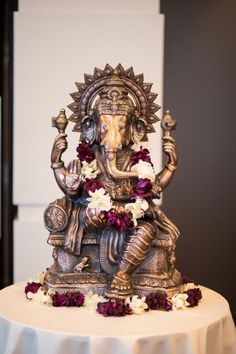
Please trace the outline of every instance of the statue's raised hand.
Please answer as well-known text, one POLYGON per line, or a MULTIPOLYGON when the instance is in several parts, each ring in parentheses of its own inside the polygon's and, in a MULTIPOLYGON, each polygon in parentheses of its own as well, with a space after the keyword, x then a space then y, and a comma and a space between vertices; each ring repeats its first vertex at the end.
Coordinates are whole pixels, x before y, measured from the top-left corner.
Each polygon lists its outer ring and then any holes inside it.
POLYGON ((56 163, 61 161, 61 156, 63 153, 67 148, 68 144, 66 139, 67 135, 63 133, 61 133, 57 135, 54 142, 51 155, 51 159, 52 163, 56 163))
POLYGON ((78 189, 80 185, 81 181, 81 165, 80 160, 76 159, 77 160, 72 160, 68 165, 66 169, 66 173, 65 182, 67 190, 70 194, 74 194, 78 189))
POLYGON ((177 165, 178 157, 177 158, 177 153, 175 144, 174 139, 170 137, 169 139, 165 139, 165 141, 163 145, 163 149, 164 153, 168 156, 169 159, 168 164, 175 166, 177 165))

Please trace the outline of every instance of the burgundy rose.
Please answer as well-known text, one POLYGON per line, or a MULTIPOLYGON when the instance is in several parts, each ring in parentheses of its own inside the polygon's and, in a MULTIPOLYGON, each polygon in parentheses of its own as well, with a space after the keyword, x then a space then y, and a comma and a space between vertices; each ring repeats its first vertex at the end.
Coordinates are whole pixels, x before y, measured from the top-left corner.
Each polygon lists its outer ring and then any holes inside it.
POLYGON ((116 316, 118 317, 127 315, 132 313, 132 311, 128 304, 125 304, 125 300, 119 299, 111 299, 106 302, 101 302, 97 304, 97 309, 96 311, 106 317, 112 316, 116 316))
POLYGON ((54 306, 58 307, 65 306, 74 306, 79 307, 83 306, 85 297, 83 294, 78 291, 76 292, 69 292, 61 294, 60 294, 57 292, 50 297, 52 297, 53 305, 54 306))
POLYGON ((67 294, 59 294, 57 291, 55 294, 51 295, 52 300, 53 302, 53 306, 58 307, 65 306, 69 306, 70 302, 70 300, 67 294))
POLYGON ((28 292, 37 293, 39 288, 43 285, 40 283, 33 282, 31 283, 28 282, 25 288, 25 294, 27 295, 28 292))
POLYGON ((101 182, 93 178, 89 179, 86 179, 85 183, 84 184, 84 190, 88 193, 90 192, 88 191, 94 192, 98 189, 103 188, 103 186, 101 182))
POLYGON ((149 179, 145 178, 146 179, 140 179, 137 184, 133 187, 133 191, 131 195, 131 198, 135 198, 137 197, 141 199, 143 199, 152 195, 152 185, 149 179))
POLYGON ((148 149, 144 148, 141 145, 140 150, 141 151, 133 152, 133 153, 131 157, 131 160, 133 165, 138 163, 140 160, 150 163, 152 166, 152 164, 149 154, 150 153, 148 149))
POLYGON ((129 211, 125 212, 121 212, 117 213, 115 209, 111 209, 111 210, 106 212, 106 211, 102 213, 102 217, 105 218, 107 224, 114 227, 115 228, 119 231, 123 231, 125 230, 129 227, 133 227, 134 225, 132 219, 132 213, 129 211))
POLYGON ((79 144, 76 150, 78 154, 77 155, 80 161, 85 161, 89 163, 91 163, 95 158, 95 154, 93 149, 90 144, 84 141, 84 142, 79 143, 79 144))
POLYGON ((172 303, 168 300, 167 295, 166 293, 160 293, 156 292, 154 293, 150 293, 146 298, 146 302, 149 308, 149 309, 156 310, 161 310, 170 311, 172 308, 172 303))
POLYGON ((185 292, 188 296, 187 301, 189 303, 189 307, 193 307, 197 306, 199 302, 202 298, 202 294, 200 289, 198 288, 193 288, 195 289, 190 289, 185 292))
POLYGON ((79 307, 83 306, 85 297, 83 294, 78 291, 76 292, 71 292, 69 293, 68 291, 67 295, 69 298, 69 306, 74 306, 79 307))

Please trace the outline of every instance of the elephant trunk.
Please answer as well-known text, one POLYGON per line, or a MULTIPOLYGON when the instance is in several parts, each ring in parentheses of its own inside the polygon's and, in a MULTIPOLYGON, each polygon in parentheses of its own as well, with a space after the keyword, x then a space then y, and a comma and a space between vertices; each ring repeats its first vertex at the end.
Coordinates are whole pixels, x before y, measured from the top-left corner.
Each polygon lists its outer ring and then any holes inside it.
POLYGON ((134 178, 138 178, 138 176, 137 172, 131 171, 122 171, 117 168, 116 161, 116 151, 112 150, 107 150, 105 153, 106 157, 105 162, 106 160, 106 165, 107 171, 112 177, 117 179, 134 178))

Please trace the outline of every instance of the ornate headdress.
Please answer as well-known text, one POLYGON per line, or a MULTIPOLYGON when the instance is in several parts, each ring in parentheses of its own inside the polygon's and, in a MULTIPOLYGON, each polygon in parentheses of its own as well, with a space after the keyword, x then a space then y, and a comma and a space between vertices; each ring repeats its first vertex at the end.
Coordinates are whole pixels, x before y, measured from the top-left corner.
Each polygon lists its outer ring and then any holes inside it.
POLYGON ((132 66, 126 70, 119 63, 114 70, 108 63, 103 70, 96 68, 95 67, 93 75, 86 74, 84 75, 85 83, 76 83, 78 90, 70 95, 75 101, 68 106, 74 113, 68 119, 76 124, 73 131, 80 132, 82 131, 82 123, 85 117, 90 115, 95 111, 99 114, 109 114, 113 115, 118 114, 127 114, 129 115, 133 113, 134 119, 140 118, 146 123, 147 133, 155 132, 155 130, 152 124, 160 120, 154 113, 161 107, 153 102, 157 98, 157 94, 151 92, 152 83, 143 83, 143 74, 135 75, 132 66))
MULTIPOLYGON (((121 87, 112 85, 114 86, 110 87, 109 87, 102 90, 99 94, 100 98, 95 102, 94 109, 98 114, 120 115, 124 114, 125 115, 130 115, 134 114, 135 110, 135 107, 132 100, 128 97, 128 92, 123 89, 121 89, 121 87)), ((122 82, 120 79, 120 83, 122 84, 122 82)), ((114 81, 112 77, 112 82, 114 81)))

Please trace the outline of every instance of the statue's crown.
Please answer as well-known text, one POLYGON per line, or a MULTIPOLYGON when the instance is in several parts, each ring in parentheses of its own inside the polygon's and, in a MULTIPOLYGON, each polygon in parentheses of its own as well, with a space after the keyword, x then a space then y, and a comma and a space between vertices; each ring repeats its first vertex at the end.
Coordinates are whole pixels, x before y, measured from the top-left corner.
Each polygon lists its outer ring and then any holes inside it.
POLYGON ((103 70, 96 68, 95 67, 93 75, 86 74, 84 75, 85 81, 84 83, 76 83, 78 91, 71 94, 74 102, 68 106, 73 112, 69 119, 70 120, 75 123, 74 131, 82 132, 82 122, 84 117, 91 115, 94 111, 99 114, 122 115, 128 115, 131 113, 135 113, 134 117, 140 117, 146 123, 147 133, 156 131, 152 125, 160 119, 154 113, 161 107, 154 103, 154 101, 158 95, 151 92, 152 83, 143 83, 143 74, 135 75, 132 67, 125 70, 121 64, 118 64, 114 70, 108 63, 103 70))
POLYGON ((99 94, 100 98, 96 102, 94 107, 97 114, 116 115, 129 115, 135 111, 135 107, 132 101, 128 96, 128 93, 124 86, 122 86, 122 80, 114 78, 111 83, 108 83, 108 87, 102 90, 99 94))

